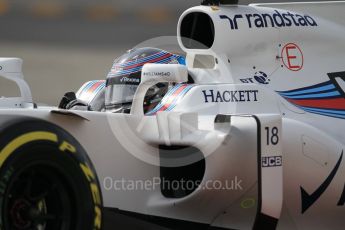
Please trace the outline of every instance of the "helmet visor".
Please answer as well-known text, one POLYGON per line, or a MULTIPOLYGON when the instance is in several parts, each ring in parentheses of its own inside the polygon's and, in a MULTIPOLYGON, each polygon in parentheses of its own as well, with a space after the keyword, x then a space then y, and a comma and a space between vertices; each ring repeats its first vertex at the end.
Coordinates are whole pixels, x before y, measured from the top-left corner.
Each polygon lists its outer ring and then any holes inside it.
POLYGON ((129 103, 133 101, 133 98, 138 86, 136 85, 129 85, 116 84, 112 85, 109 85, 107 88, 105 98, 106 103, 106 107, 110 107, 113 105, 117 105, 122 104, 129 103))

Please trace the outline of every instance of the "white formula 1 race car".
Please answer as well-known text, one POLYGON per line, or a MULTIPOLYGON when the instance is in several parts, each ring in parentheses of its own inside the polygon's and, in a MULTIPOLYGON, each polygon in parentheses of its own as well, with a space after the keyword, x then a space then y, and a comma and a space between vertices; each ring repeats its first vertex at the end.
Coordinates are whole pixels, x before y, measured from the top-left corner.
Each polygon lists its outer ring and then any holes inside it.
POLYGON ((186 66, 180 57, 164 52, 139 55, 129 52, 126 59, 117 60, 106 81, 93 81, 86 84, 75 94, 67 93, 58 108, 37 106, 32 100, 30 89, 24 80, 21 68, 22 60, 15 58, 0 58, 0 75, 17 83, 21 92, 21 98, 0 98, 0 230, 89 230, 112 229, 251 229, 259 230, 286 229, 341 230, 345 225, 345 162, 344 157, 345 131, 345 2, 258 4, 247 6, 238 6, 235 1, 205 1, 202 5, 189 9, 182 14, 178 24, 178 42, 186 55, 186 66), (154 101, 158 93, 162 98, 148 109, 146 99, 149 90, 154 101), (117 103, 113 95, 123 96, 128 100, 117 103), (139 66, 141 75, 133 75, 139 66), (164 85, 166 90, 162 92, 158 85, 164 85))

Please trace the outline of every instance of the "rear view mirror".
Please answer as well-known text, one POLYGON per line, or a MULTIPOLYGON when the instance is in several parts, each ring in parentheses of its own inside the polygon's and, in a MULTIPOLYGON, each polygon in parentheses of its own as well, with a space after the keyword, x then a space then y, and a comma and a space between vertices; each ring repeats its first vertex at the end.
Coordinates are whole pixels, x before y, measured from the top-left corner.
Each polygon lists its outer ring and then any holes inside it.
POLYGON ((22 59, 18 58, 0 58, 0 77, 7 79, 16 83, 20 90, 21 96, 20 98, 15 98, 15 101, 11 100, 11 98, 7 99, 6 98, 2 98, 0 104, 9 104, 5 101, 8 100, 13 104, 15 105, 20 104, 31 104, 33 103, 32 98, 32 96, 30 88, 24 78, 22 71, 22 63, 23 63, 22 59))

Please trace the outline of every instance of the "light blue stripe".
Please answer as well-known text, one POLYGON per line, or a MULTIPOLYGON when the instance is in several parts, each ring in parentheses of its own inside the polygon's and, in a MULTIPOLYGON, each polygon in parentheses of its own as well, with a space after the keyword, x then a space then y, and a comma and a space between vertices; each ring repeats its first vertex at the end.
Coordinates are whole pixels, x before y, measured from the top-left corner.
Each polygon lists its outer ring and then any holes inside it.
POLYGON ((154 63, 159 64, 168 64, 172 62, 172 59, 170 58, 166 58, 168 59, 164 59, 160 61, 154 63))
POLYGON ((139 70, 136 70, 132 71, 134 70, 123 71, 115 73, 110 73, 108 74, 108 78, 111 77, 120 77, 126 75, 128 75, 134 73, 140 72, 140 68, 139 70))
POLYGON ((131 61, 123 63, 119 63, 115 64, 115 66, 120 67, 126 67, 132 65, 138 64, 139 63, 143 61, 149 60, 160 57, 165 55, 165 54, 161 52, 147 57, 145 58, 140 59, 131 61), (137 61, 139 60, 139 62, 137 61))
POLYGON ((95 95, 96 94, 104 88, 105 88, 105 83, 101 83, 97 88, 95 91, 95 95))
POLYGON ((92 87, 94 85, 95 81, 90 81, 84 88, 80 94, 81 95, 86 91, 92 87))
MULTIPOLYGON (((143 66, 142 64, 141 66, 140 66, 126 70, 122 70, 115 73, 114 74, 113 72, 111 76, 114 77, 119 76, 126 75, 138 72, 142 70, 143 66)), ((167 59, 164 59, 159 62, 155 62, 158 63, 159 63, 166 60, 167 59)))
POLYGON ((143 66, 138 66, 138 67, 126 70, 122 70, 115 73, 112 73, 113 76, 119 75, 117 76, 125 75, 141 71, 141 70, 143 66))
MULTIPOLYGON (((119 76, 126 75, 138 72, 142 70, 143 66, 143 65, 130 69, 126 70, 122 70, 115 73, 110 72, 108 76, 110 77, 114 77, 119 76)), ((167 64, 171 62, 173 58, 169 57, 167 58, 166 58, 157 62, 154 63, 161 64, 167 64)))
POLYGON ((317 112, 326 113, 341 115, 345 115, 345 111, 332 110, 322 109, 314 108, 302 107, 304 110, 317 112))
POLYGON ((151 111, 147 113, 147 115, 151 115, 155 113, 163 107, 165 103, 163 103, 164 98, 165 99, 168 100, 169 97, 179 89, 179 88, 183 85, 179 84, 175 86, 163 97, 163 98, 161 102, 151 111))
POLYGON ((302 94, 311 93, 315 93, 324 91, 328 90, 335 89, 335 86, 333 84, 329 84, 329 85, 324 86, 311 89, 298 91, 295 92, 285 93, 284 92, 280 93, 281 95, 288 96, 293 96, 302 94))
POLYGON ((341 115, 331 114, 319 112, 309 111, 308 112, 315 114, 326 116, 330 117, 339 118, 345 119, 345 115, 341 115))
POLYGON ((139 59, 135 61, 133 61, 126 63, 127 64, 129 63, 129 65, 133 65, 146 62, 151 61, 151 60, 159 58, 164 56, 168 54, 167 52, 161 52, 157 54, 156 54, 143 58, 139 59))
POLYGON ((177 102, 180 98, 181 96, 185 94, 186 90, 188 87, 188 86, 185 88, 177 95, 176 96, 173 101, 172 101, 170 105, 166 110, 166 111, 170 111, 173 107, 174 108, 177 102))
MULTIPOLYGON (((134 64, 132 65, 142 64, 141 66, 135 67, 136 68, 142 68, 144 64, 148 63, 153 60, 160 57, 157 57, 155 58, 153 58, 148 60, 142 61, 134 64)), ((167 57, 159 61, 153 63, 162 63, 162 62, 164 63, 168 61, 171 61, 173 56, 168 56, 170 57, 167 57)), ((161 57, 165 55, 161 55, 160 58, 161 57)), ((127 65, 130 66, 131 66, 131 65, 127 65)), ((125 65, 124 67, 126 67, 125 65)))
POLYGON ((176 98, 173 102, 167 109, 166 111, 170 111, 174 108, 176 107, 177 103, 177 102, 180 98, 184 97, 193 86, 187 86, 176 98))
POLYGON ((160 109, 162 108, 164 104, 163 105, 163 100, 166 99, 177 90, 178 86, 177 88, 178 85, 177 85, 171 89, 163 98, 161 101, 154 109, 147 113, 147 115, 151 115, 155 113, 160 109))
POLYGON ((173 94, 179 89, 181 85, 177 84, 179 85, 174 86, 163 98, 159 104, 156 108, 149 113, 155 113, 159 110, 164 106, 166 101, 168 101, 168 98, 173 94))
POLYGON ((312 94, 297 96, 286 96, 287 98, 292 99, 304 99, 321 98, 325 98, 335 96, 340 96, 340 93, 337 91, 333 91, 328 93, 312 94))
POLYGON ((138 64, 152 60, 163 56, 168 54, 170 53, 165 52, 161 52, 156 54, 143 58, 133 61, 127 62, 122 64, 118 64, 118 66, 123 67, 125 67, 138 64))

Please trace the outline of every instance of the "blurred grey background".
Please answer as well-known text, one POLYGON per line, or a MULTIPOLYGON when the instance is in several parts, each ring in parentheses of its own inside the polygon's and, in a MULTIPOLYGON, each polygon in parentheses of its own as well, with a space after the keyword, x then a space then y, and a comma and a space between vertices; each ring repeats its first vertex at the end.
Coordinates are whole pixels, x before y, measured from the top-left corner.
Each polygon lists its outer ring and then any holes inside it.
MULTIPOLYGON (((200 4, 201 0, 96 0, 0 0, 0 57, 21 57, 24 61, 23 70, 26 79, 30 85, 33 92, 34 101, 55 106, 66 91, 76 91, 84 82, 94 79, 104 79, 112 64, 113 59, 127 50, 141 42, 154 37, 176 35, 176 26, 180 14, 189 7, 200 4)), ((0 96, 18 96, 17 90, 14 85, 0 78, 0 96)), ((242 0, 240 4, 247 4, 251 2, 274 2, 281 1, 248 1, 242 0)))

